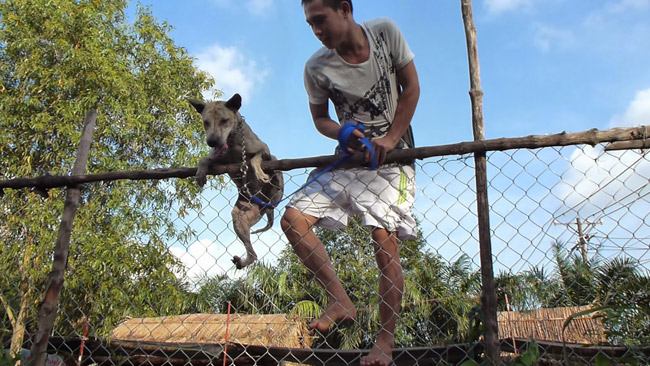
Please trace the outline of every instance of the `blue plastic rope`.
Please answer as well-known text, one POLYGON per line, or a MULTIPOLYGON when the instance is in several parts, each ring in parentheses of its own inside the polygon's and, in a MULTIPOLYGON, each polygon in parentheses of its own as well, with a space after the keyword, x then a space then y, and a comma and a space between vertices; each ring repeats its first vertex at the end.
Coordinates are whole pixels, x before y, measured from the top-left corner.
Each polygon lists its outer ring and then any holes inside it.
MULTIPOLYGON (((351 154, 347 152, 347 147, 350 139, 354 130, 359 130, 363 133, 365 133, 365 129, 363 125, 357 124, 359 125, 349 122, 342 126, 338 133, 339 148, 349 157, 351 154)), ((368 139, 364 137, 359 140, 366 148, 370 152, 371 156, 370 169, 374 170, 377 169, 378 165, 376 158, 375 152, 372 145, 368 139)))
MULTIPOLYGON (((360 124, 359 125, 349 122, 342 126, 338 133, 339 149, 344 152, 344 156, 340 159, 329 166, 310 179, 298 189, 281 200, 276 202, 268 203, 264 202, 256 196, 252 196, 251 200, 257 204, 264 207, 275 208, 283 201, 287 199, 318 179, 324 174, 336 168, 353 155, 347 151, 348 144, 354 130, 360 130, 362 133, 365 132, 364 126, 360 124)), ((370 169, 374 170, 377 169, 378 165, 375 152, 369 140, 365 137, 360 139, 361 142, 371 154, 371 158, 370 169)))

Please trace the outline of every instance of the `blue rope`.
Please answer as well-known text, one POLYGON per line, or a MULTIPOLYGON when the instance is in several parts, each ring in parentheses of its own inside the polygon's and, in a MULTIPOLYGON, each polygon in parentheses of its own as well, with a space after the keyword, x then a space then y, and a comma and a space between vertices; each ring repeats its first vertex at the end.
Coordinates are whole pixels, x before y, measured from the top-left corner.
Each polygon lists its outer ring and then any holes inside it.
MULTIPOLYGON (((347 151, 348 144, 354 130, 360 130, 363 134, 365 131, 364 125, 351 123, 350 121, 342 126, 338 133, 339 149, 344 152, 344 156, 340 159, 329 166, 310 179, 298 189, 281 200, 276 202, 266 203, 256 196, 252 196, 251 200, 257 204, 264 207, 273 208, 277 207, 281 202, 287 199, 306 187, 328 172, 336 168, 353 155, 347 151)), ((364 145, 371 155, 370 169, 374 170, 377 169, 378 165, 375 152, 369 140, 365 137, 359 140, 364 145)))

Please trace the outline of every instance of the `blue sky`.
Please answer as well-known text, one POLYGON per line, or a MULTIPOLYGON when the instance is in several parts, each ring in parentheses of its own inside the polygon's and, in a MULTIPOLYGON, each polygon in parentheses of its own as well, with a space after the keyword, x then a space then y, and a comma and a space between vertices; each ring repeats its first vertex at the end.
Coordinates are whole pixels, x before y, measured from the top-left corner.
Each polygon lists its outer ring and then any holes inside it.
MULTIPOLYGON (((605 129, 617 126, 650 125, 650 0, 474 0, 473 9, 477 30, 482 82, 486 138, 496 138, 584 131, 592 128, 605 129)), ((143 0, 157 18, 174 26, 170 36, 196 58, 196 65, 211 74, 227 100, 235 91, 243 96, 242 115, 278 158, 297 158, 331 154, 336 143, 318 134, 311 121, 302 80, 304 62, 320 45, 305 22, 303 10, 297 0, 143 0)), ((354 15, 358 22, 376 17, 391 17, 398 23, 415 55, 415 64, 420 78, 421 96, 413 122, 416 146, 431 146, 472 140, 471 116, 466 45, 459 0, 356 0, 354 15)), ((578 186, 587 173, 608 177, 602 166, 615 166, 620 159, 601 162, 597 170, 587 168, 595 160, 580 150, 567 158, 585 168, 568 177, 578 186)), ((268 246, 283 244, 283 238, 276 233, 268 246)), ((221 224, 228 225, 229 215, 221 214, 221 224)), ((581 200, 566 193, 566 203, 581 200)), ((431 239, 436 237, 438 227, 430 231, 431 239)), ((459 212, 459 220, 466 216, 459 212)))
MULTIPOLYGON (((606 129, 613 125, 635 125, 649 123, 650 98, 650 0, 485 0, 473 2, 481 68, 486 138, 494 138, 581 131, 593 128, 606 129), (645 114, 637 116, 628 111, 634 102, 645 114)), ((244 95, 242 114, 269 145, 276 157, 291 158, 330 154, 335 144, 316 133, 310 118, 302 80, 303 63, 320 45, 305 22, 302 8, 297 0, 145 0, 157 18, 169 22, 174 28, 171 35, 178 45, 187 49, 197 60, 197 65, 212 74, 226 98, 236 92, 244 95), (296 142, 286 143, 286 136, 301 137, 296 142)), ((466 48, 459 0, 356 0, 355 19, 359 21, 382 16, 392 17, 402 29, 414 53, 421 84, 421 97, 413 122, 418 147, 472 140, 466 48)))

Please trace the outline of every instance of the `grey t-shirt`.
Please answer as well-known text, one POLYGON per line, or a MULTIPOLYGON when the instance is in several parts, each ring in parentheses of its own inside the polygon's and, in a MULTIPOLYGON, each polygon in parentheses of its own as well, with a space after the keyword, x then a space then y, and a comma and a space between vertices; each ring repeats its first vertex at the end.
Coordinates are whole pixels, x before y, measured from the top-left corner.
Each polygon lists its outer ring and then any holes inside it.
MULTIPOLYGON (((332 100, 340 123, 352 122, 364 125, 367 137, 378 138, 386 135, 393 120, 400 91, 396 71, 401 69, 413 60, 414 56, 397 25, 390 18, 378 18, 360 24, 368 39, 370 50, 369 60, 359 64, 351 64, 346 62, 335 49, 320 48, 307 62, 304 71, 304 82, 310 103, 320 105, 332 100)), ((397 148, 414 147, 412 131, 410 125, 397 148)))

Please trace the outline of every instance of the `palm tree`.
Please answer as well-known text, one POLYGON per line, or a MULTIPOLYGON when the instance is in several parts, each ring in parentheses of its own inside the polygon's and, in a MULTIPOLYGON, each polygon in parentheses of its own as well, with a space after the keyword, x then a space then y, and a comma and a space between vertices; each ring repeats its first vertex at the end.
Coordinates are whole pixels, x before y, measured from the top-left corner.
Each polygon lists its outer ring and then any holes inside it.
POLYGON ((638 268, 642 266, 638 262, 629 258, 617 258, 600 266, 596 272, 597 303, 605 308, 607 315, 604 320, 609 339, 613 344, 642 345, 650 343, 650 293, 649 289, 650 277, 641 273, 638 268))
POLYGON ((531 302, 533 302, 534 296, 532 289, 529 286, 530 279, 527 273, 515 274, 511 273, 510 271, 506 272, 501 271, 495 278, 495 284, 497 299, 497 311, 518 311, 528 309, 531 307, 531 302))
POLYGON ((434 320, 434 324, 438 325, 442 337, 438 340, 447 342, 452 341, 461 342, 466 340, 471 330, 471 314, 473 309, 480 304, 481 284, 480 272, 472 268, 471 260, 467 255, 463 254, 457 260, 446 267, 441 282, 446 288, 444 296, 439 299, 438 304, 431 315, 434 320))
POLYGON ((562 298, 561 294, 561 285, 559 280, 542 267, 535 266, 525 272, 531 298, 527 310, 542 308, 553 308, 559 306, 558 299, 562 298))
POLYGON ((561 297, 556 300, 556 305, 567 306, 575 306, 588 305, 592 303, 596 300, 595 282, 595 270, 598 266, 598 262, 581 256, 577 254, 565 255, 565 245, 557 241, 554 246, 555 256, 562 285, 562 290, 561 297))

